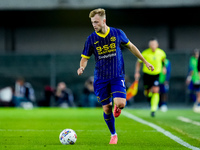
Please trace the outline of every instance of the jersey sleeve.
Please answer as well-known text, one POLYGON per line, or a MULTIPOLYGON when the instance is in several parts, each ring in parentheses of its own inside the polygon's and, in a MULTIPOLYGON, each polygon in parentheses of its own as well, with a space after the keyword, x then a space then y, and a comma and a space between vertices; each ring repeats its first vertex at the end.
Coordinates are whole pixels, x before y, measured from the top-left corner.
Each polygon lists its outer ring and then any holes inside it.
POLYGON ((88 59, 90 59, 91 56, 93 52, 93 50, 90 40, 90 38, 88 37, 85 43, 83 51, 81 55, 81 57, 88 59))
POLYGON ((121 45, 125 45, 125 46, 129 44, 130 42, 125 33, 121 30, 119 30, 120 32, 121 41, 121 45))
POLYGON ((195 58, 192 56, 190 60, 189 66, 189 70, 192 71, 194 71, 196 66, 194 65, 195 63, 194 64, 195 60, 194 62, 195 58))

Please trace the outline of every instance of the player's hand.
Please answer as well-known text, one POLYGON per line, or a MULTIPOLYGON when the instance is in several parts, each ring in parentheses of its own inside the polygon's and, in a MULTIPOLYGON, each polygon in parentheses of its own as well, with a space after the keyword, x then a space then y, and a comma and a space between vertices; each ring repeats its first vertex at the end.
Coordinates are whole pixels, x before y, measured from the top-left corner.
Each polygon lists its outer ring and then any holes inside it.
POLYGON ((151 64, 147 62, 145 64, 148 69, 152 71, 154 70, 154 66, 151 64))
POLYGON ((191 81, 191 76, 189 75, 186 79, 186 85, 189 85, 191 81))
POLYGON ((167 72, 166 66, 165 68, 164 66, 162 71, 164 75, 168 73, 167 72))
POLYGON ((84 69, 85 68, 81 67, 77 70, 77 73, 79 76, 83 74, 84 69))

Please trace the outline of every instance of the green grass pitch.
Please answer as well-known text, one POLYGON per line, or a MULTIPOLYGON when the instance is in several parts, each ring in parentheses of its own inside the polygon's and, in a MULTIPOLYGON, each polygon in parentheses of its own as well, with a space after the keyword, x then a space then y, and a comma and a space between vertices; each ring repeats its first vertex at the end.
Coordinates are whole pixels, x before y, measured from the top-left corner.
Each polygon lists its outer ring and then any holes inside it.
MULTIPOLYGON (((147 125, 142 124, 131 119, 122 114, 119 118, 116 118, 116 128, 118 136, 118 145, 109 145, 110 135, 109 131, 103 119, 103 113, 101 108, 71 108, 67 109, 57 108, 35 108, 31 110, 18 109, 14 108, 0 108, 0 150, 65 150, 69 149, 80 150, 112 150, 116 149, 127 150, 180 150, 187 150, 187 148, 174 141, 168 137, 147 125), (67 128, 70 128, 76 131, 78 137, 76 143, 73 145, 62 145, 59 140, 59 135, 62 130, 67 128)), ((200 122, 200 114, 193 113, 192 109, 172 109, 165 113, 158 111, 155 118, 150 118, 150 113, 148 109, 124 109, 123 111, 128 112, 147 121, 155 124, 170 132, 184 141, 195 147, 200 147, 200 132, 198 122, 200 122), (193 122, 184 122, 176 118, 181 116, 193 120, 193 122)))

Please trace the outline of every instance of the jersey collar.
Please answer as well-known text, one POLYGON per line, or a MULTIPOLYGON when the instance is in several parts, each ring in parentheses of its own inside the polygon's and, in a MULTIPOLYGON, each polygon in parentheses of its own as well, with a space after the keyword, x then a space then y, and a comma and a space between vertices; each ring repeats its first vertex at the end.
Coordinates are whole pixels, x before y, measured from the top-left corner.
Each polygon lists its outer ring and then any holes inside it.
POLYGON ((97 35, 103 38, 104 38, 108 35, 110 31, 110 27, 108 27, 108 29, 106 33, 104 34, 96 32, 97 35))

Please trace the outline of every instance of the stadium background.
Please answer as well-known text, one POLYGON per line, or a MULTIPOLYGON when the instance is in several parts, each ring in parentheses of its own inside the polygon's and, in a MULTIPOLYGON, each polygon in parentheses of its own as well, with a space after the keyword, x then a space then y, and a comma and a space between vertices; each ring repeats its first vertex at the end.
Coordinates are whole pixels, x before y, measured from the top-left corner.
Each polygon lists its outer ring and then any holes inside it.
MULTIPOLYGON (((37 100, 43 99, 44 85, 50 85, 54 88, 59 81, 65 81, 69 88, 71 88, 74 94, 76 103, 79 104, 80 98, 85 81, 89 76, 93 75, 94 63, 94 58, 92 57, 83 76, 78 77, 76 72, 79 65, 80 57, 86 37, 93 31, 90 20, 88 16, 89 11, 95 8, 102 7, 106 9, 107 15, 107 25, 120 28, 126 33, 129 38, 141 51, 148 47, 148 40, 152 37, 157 37, 161 48, 165 50, 172 65, 172 70, 170 83, 169 104, 184 104, 188 105, 189 103, 185 81, 187 75, 189 58, 194 48, 200 48, 199 36, 200 34, 200 3, 194 0, 189 2, 186 0, 177 1, 170 0, 166 2, 157 0, 153 1, 142 0, 108 1, 104 0, 100 2, 96 0, 92 1, 84 0, 83 1, 77 0, 46 0, 42 1, 36 0, 30 3, 24 0, 14 1, 16 0, 8 0, 6 1, 0 0, 0 16, 1 20, 0 29, 0 88, 8 86, 13 86, 17 77, 23 77, 32 84, 35 90, 37 100)), ((123 52, 125 63, 126 75, 130 77, 130 81, 134 81, 134 71, 136 59, 128 50, 124 49, 123 52)), ((145 102, 142 90, 142 81, 140 81, 139 92, 135 99, 135 103, 145 102)))

